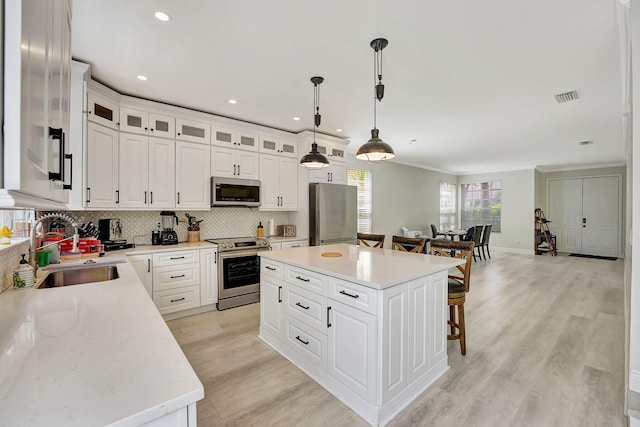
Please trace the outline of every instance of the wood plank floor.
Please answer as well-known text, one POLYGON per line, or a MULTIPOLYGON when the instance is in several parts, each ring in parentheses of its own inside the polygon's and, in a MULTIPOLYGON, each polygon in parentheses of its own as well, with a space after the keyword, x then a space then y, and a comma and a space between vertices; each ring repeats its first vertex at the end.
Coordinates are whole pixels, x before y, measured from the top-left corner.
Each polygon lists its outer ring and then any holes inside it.
MULTIPOLYGON (((470 289, 465 306, 467 329, 467 356, 460 356, 458 341, 448 342, 450 370, 387 425, 395 426, 627 426, 623 410, 624 365, 623 262, 560 256, 556 257, 496 253, 490 261, 473 263, 470 289)), ((205 398, 197 404, 199 426, 367 426, 361 418, 257 338, 259 319, 259 303, 224 311, 206 313, 167 322, 205 387, 205 398)))

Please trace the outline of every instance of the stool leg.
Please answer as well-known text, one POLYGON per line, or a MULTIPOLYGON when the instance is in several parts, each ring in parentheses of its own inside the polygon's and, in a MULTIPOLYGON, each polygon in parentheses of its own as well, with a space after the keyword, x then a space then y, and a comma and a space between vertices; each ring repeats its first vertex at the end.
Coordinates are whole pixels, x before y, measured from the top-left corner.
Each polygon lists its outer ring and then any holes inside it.
POLYGON ((451 305, 449 307, 450 314, 449 312, 450 327, 451 331, 451 335, 455 335, 456 331, 455 320, 455 306, 451 305))
POLYGON ((460 304, 458 307, 458 329, 459 329, 461 353, 462 355, 466 355, 466 338, 465 327, 464 308, 464 304, 460 304))

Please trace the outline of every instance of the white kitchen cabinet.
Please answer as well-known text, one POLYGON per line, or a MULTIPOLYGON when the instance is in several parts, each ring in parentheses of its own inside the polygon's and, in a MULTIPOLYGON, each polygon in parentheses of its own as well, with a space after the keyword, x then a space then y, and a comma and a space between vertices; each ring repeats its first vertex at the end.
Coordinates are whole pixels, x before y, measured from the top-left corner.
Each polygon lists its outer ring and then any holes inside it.
POLYGON ((146 136, 139 134, 121 133, 119 135, 119 165, 118 163, 120 197, 118 207, 123 208, 145 208, 162 209, 175 207, 175 142, 171 140, 146 136))
POLYGON ((119 156, 118 169, 120 196, 118 207, 122 208, 142 208, 147 207, 149 198, 149 139, 146 135, 123 133, 119 133, 119 156))
POLYGON ((141 281, 150 297, 153 297, 153 284, 152 261, 152 254, 141 254, 137 255, 131 255, 127 256, 127 260, 133 267, 138 277, 141 281))
POLYGON ((211 128, 210 124, 196 121, 179 118, 176 118, 176 140, 192 142, 210 145, 211 138, 210 137, 211 128))
POLYGON ((291 211, 296 210, 298 206, 297 199, 297 177, 298 167, 296 159, 271 155, 260 154, 260 180, 262 184, 262 204, 259 210, 268 210, 291 211))
MULTIPOLYGON (((73 158, 68 152, 67 140, 70 124, 69 111, 71 64, 70 48, 71 10, 69 1, 44 0, 39 2, 15 1, 6 2, 4 12, 4 104, 3 189, 25 197, 20 204, 33 196, 34 206, 57 208, 68 202, 70 175, 70 170, 66 167, 73 158)), ((13 208, 9 198, 0 202, 13 208)))
POLYGON ((162 315, 188 309, 199 307, 201 303, 200 292, 201 287, 200 280, 200 254, 198 250, 175 251, 154 253, 152 262, 153 282, 153 300, 162 315))
POLYGON ((188 142, 176 141, 176 208, 181 209, 210 209, 210 146, 188 142))
POLYGON ((119 196, 118 179, 118 132, 113 129, 90 122, 87 125, 87 170, 86 207, 91 208, 114 208, 118 207, 119 196))
POLYGON ((301 247, 307 247, 308 245, 308 240, 298 240, 296 241, 290 241, 282 242, 282 249, 294 248, 301 247))
POLYGON ((223 147, 232 147, 247 151, 258 152, 258 134, 253 132, 238 129, 234 129, 213 124, 211 127, 212 135, 212 145, 223 147))
POLYGON ((175 118, 162 114, 124 106, 120 106, 120 131, 147 135, 157 137, 175 139, 175 118))
POLYGON ((120 124, 120 131, 147 135, 149 129, 148 116, 147 112, 131 108, 120 106, 119 110, 120 116, 119 120, 120 124))
POLYGON ((216 304, 218 301, 218 256, 217 248, 200 249, 200 281, 200 303, 203 307, 205 305, 216 304))
POLYGON ((282 339, 283 329, 283 286, 282 279, 269 274, 265 274, 265 270, 262 269, 263 274, 261 275, 260 290, 260 309, 261 325, 260 323, 261 335, 265 332, 278 339, 282 339))
POLYGON ((371 403, 376 403, 376 340, 377 334, 376 317, 370 314, 330 299, 328 303, 328 314, 327 325, 331 325, 328 329, 327 370, 329 374, 352 391, 371 403))
POLYGON ((298 157, 297 143, 293 141, 284 138, 260 134, 260 152, 264 154, 271 154, 294 158, 298 157))
POLYGON ((89 88, 87 94, 88 99, 87 108, 87 120, 113 129, 118 129, 120 124, 119 109, 119 98, 107 96, 89 88))
POLYGON ((176 144, 174 140, 154 137, 149 137, 149 155, 148 159, 149 163, 148 170, 149 176, 148 191, 149 191, 147 208, 155 209, 175 208, 176 196, 175 186, 176 180, 175 170, 176 164, 176 144))
POLYGON ((255 152, 239 150, 235 147, 211 145, 211 175, 217 177, 227 177, 259 180, 259 154, 255 152))
POLYGON ((347 184, 347 169, 346 164, 341 162, 337 163, 330 160, 330 166, 325 168, 317 169, 313 169, 309 170, 309 182, 324 182, 338 184, 347 184))

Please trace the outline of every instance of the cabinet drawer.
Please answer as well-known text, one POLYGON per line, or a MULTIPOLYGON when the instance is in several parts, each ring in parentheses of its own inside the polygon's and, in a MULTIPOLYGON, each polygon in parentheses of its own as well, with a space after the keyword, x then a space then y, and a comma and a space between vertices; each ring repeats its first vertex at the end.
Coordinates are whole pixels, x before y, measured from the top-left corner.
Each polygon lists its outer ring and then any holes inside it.
POLYGON ((261 272, 270 276, 278 278, 283 278, 283 266, 281 263, 264 258, 260 259, 261 268, 261 272))
POLYGON ((285 313, 299 320, 316 329, 326 335, 327 323, 327 304, 326 297, 317 294, 287 283, 284 288, 285 290, 285 313))
POLYGON ((282 249, 292 248, 301 247, 307 247, 309 242, 302 240, 300 241, 296 241, 282 242, 282 249))
POLYGON ((198 285, 197 285, 187 287, 169 290, 157 291, 153 293, 153 300, 159 311, 162 314, 198 307, 200 304, 200 290, 198 285))
POLYGON ((358 284, 334 278, 329 278, 329 284, 328 297, 341 302, 347 305, 354 307, 372 314, 377 314, 377 307, 378 291, 358 284))
POLYGON ((285 268, 285 280, 290 283, 294 284, 303 288, 319 294, 326 297, 327 285, 326 276, 304 269, 287 265, 285 268))
POLYGON ((153 263, 154 267, 158 266, 177 265, 188 263, 199 262, 199 250, 188 250, 186 251, 176 251, 157 253, 153 254, 153 263))
POLYGON ((325 371, 327 363, 327 336, 285 314, 284 321, 284 335, 285 345, 312 365, 325 371))
POLYGON ((158 291, 171 289, 193 285, 199 285, 200 281, 200 274, 199 264, 192 263, 181 266, 171 266, 153 267, 153 287, 154 291, 158 291))

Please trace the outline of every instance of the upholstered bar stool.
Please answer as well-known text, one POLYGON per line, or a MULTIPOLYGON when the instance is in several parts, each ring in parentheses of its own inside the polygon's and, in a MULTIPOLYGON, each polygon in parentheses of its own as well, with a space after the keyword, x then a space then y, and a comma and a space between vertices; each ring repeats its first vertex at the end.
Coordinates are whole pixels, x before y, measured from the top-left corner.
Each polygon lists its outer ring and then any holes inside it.
POLYGON ((471 266, 471 260, 473 256, 474 241, 464 241, 458 242, 446 240, 433 240, 431 243, 431 254, 455 258, 465 259, 465 264, 455 267, 461 275, 448 275, 448 295, 449 319, 447 323, 450 328, 450 333, 447 338, 450 340, 458 339, 460 342, 461 354, 466 356, 466 336, 464 310, 464 306, 466 295, 469 289, 471 266))
POLYGON ((357 244, 369 247, 382 248, 384 244, 385 236, 384 234, 375 234, 357 233, 357 244))

